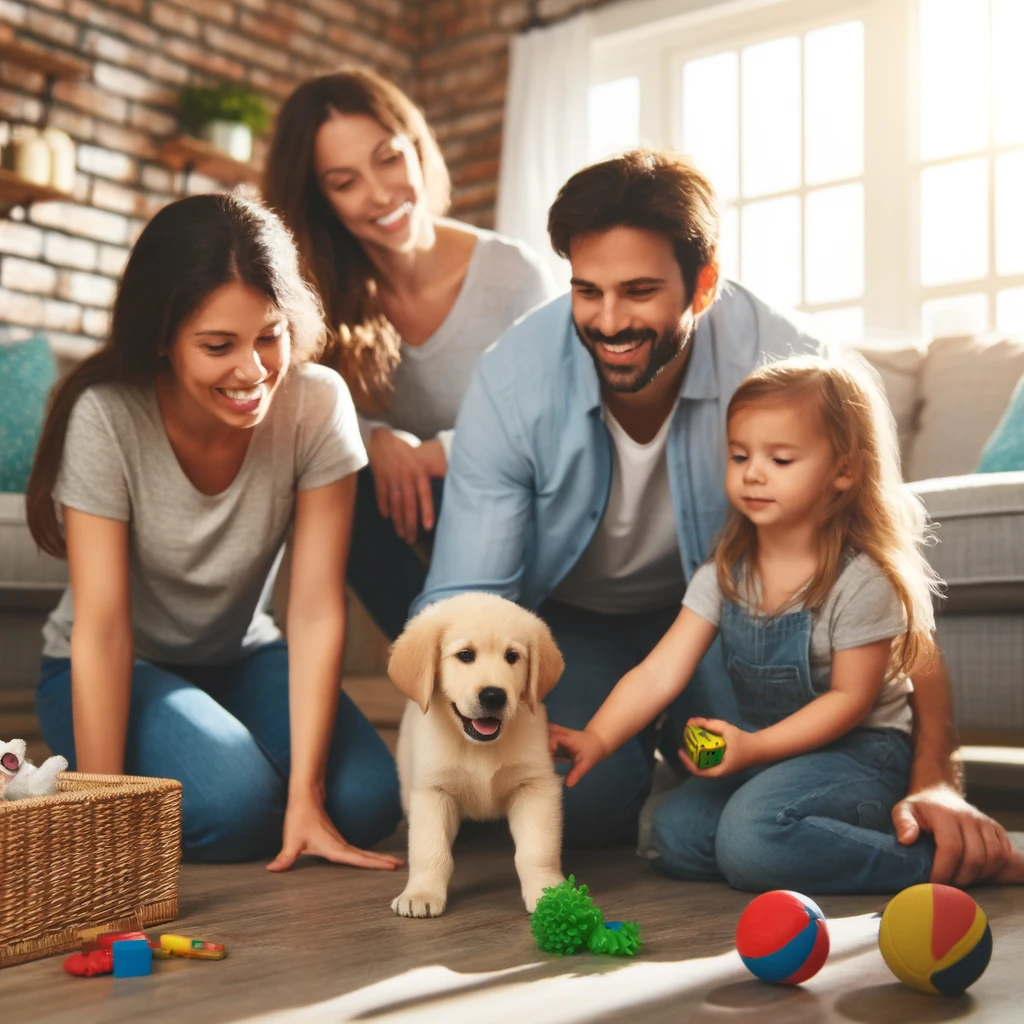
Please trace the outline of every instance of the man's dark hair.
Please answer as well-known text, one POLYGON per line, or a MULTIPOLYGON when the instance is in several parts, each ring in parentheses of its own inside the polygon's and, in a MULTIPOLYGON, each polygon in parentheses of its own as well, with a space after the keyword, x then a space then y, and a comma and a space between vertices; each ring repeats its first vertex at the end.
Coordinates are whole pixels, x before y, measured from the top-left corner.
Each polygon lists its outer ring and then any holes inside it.
POLYGON ((687 158, 671 151, 636 149, 578 171, 563 186, 549 212, 548 229, 554 251, 568 260, 571 241, 581 236, 621 226, 650 230, 666 236, 672 243, 688 296, 693 297, 699 272, 704 266, 715 261, 719 234, 717 200, 710 180, 687 158))

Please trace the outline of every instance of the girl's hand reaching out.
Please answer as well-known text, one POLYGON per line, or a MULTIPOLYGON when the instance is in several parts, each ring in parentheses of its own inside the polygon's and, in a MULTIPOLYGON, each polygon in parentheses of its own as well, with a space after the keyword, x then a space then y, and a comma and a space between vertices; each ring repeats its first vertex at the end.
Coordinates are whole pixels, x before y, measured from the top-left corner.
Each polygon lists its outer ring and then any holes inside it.
POLYGON ((679 754, 684 765, 693 775, 703 778, 713 778, 727 775, 742 771, 759 763, 758 754, 758 734, 744 731, 722 720, 699 718, 690 718, 686 724, 703 728, 707 731, 721 736, 725 741, 725 750, 722 762, 712 768, 700 769, 693 763, 685 749, 680 749, 679 754))
POLYGON ((573 786, 596 764, 609 754, 605 744, 594 732, 583 730, 575 730, 549 723, 549 749, 553 757, 559 747, 563 748, 571 757, 573 766, 564 780, 568 788, 573 786))

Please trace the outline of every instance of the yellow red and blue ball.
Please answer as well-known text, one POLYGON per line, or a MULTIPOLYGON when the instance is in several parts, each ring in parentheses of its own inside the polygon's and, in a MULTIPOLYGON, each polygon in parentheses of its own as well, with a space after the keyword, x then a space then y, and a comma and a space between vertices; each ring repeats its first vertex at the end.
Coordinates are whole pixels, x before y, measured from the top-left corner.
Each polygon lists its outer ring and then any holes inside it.
POLYGON ((887 965, 900 981, 922 992, 950 995, 960 994, 981 977, 988 965, 992 950, 992 935, 985 913, 966 892, 946 885, 925 883, 904 889, 889 902, 883 915, 879 932, 879 948, 887 965))
POLYGON ((745 965, 760 980, 772 983, 794 985, 808 980, 818 972, 828 957, 830 946, 829 934, 824 916, 817 904, 802 894, 785 890, 775 890, 756 897, 744 910, 737 925, 736 947, 745 965))

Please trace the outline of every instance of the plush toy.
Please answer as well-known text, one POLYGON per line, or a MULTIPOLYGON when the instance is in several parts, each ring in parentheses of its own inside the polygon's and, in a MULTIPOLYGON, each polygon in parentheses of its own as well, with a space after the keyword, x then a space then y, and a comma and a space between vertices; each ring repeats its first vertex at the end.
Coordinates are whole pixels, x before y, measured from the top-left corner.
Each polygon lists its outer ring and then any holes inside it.
POLYGON ((576 887, 574 878, 571 874, 568 879, 556 886, 545 888, 531 917, 531 930, 540 949, 560 955, 571 955, 586 947, 593 953, 633 957, 641 944, 638 927, 635 922, 604 922, 602 913, 593 903, 586 885, 576 887))
POLYGON ((56 793, 56 778, 58 773, 67 769, 67 760, 61 756, 51 756, 38 768, 25 759, 26 743, 21 739, 15 739, 7 743, 0 741, 0 799, 15 800, 30 797, 48 795, 56 793))

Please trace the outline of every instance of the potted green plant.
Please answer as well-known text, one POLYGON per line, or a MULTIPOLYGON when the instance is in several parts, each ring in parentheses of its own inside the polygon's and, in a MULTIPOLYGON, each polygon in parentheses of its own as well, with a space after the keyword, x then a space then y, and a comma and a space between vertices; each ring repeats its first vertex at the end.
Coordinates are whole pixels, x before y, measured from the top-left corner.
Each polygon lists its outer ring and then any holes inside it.
POLYGON ((179 112, 183 127, 191 133, 200 135, 214 146, 235 159, 246 162, 250 159, 252 151, 252 138, 266 131, 270 118, 270 113, 262 95, 242 85, 231 83, 224 83, 214 89, 191 85, 185 87, 180 95, 179 112))

